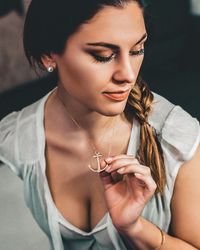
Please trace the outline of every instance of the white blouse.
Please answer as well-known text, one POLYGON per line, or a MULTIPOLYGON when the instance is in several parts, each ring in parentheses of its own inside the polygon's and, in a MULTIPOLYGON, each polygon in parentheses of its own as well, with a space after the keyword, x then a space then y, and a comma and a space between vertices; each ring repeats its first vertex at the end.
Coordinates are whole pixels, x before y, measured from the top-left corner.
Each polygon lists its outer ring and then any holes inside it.
MULTIPOLYGON (((91 232, 85 232, 66 221, 56 207, 53 201, 48 184, 45 172, 46 165, 45 154, 44 108, 45 103, 50 93, 37 102, 25 108, 18 112, 14 112, 3 119, 0 123, 0 160, 24 181, 24 190, 25 200, 39 226, 46 234, 49 239, 52 249, 57 250, 90 250, 127 250, 124 242, 115 228, 108 212, 91 232)), ((163 195, 155 194, 143 209, 142 216, 146 219, 157 225, 165 231, 168 232, 171 219, 170 203, 177 174, 182 164, 192 158, 200 142, 200 129, 199 122, 193 118, 179 106, 175 106, 164 98, 154 93, 154 100, 153 109, 148 122, 155 128, 163 150, 167 176, 167 183, 163 195)), ((140 125, 134 120, 130 137, 127 154, 135 156, 139 143, 140 125)))

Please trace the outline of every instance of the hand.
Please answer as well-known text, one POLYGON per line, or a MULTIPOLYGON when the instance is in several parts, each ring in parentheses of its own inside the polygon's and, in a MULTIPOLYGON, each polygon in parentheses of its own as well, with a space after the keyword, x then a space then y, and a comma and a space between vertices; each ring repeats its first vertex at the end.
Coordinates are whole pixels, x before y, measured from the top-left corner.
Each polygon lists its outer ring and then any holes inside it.
POLYGON ((152 178, 150 168, 146 166, 140 164, 137 159, 132 156, 124 155, 119 155, 101 161, 101 167, 104 168, 106 163, 109 166, 102 172, 100 174, 101 179, 105 189, 105 197, 110 215, 113 223, 117 229, 121 230, 125 230, 133 225, 139 218, 146 204, 153 195, 156 189, 156 184, 152 178))

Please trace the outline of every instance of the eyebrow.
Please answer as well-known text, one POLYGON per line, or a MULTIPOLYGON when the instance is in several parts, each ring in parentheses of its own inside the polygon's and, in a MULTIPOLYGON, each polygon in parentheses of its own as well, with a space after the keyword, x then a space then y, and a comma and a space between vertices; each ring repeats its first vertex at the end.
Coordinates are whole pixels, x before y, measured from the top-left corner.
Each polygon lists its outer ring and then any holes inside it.
MULTIPOLYGON (((94 46, 98 47, 99 46, 108 48, 114 50, 118 50, 121 48, 117 45, 108 43, 101 42, 97 42, 99 43, 88 43, 86 44, 90 46, 94 46)), ((147 38, 147 33, 145 33, 136 43, 134 46, 135 46, 139 44, 147 38)))

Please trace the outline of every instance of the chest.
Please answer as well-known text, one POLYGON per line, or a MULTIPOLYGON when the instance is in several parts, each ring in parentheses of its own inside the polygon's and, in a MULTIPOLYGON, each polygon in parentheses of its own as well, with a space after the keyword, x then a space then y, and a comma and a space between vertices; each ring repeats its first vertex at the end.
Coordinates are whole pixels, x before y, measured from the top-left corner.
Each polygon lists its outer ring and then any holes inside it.
MULTIPOLYGON (((85 231, 91 231, 101 220, 107 212, 107 208, 104 196, 104 189, 99 176, 97 173, 91 171, 88 166, 88 159, 92 159, 93 164, 98 164, 98 158, 93 158, 94 150, 91 149, 91 145, 84 139, 68 132, 65 138, 65 134, 61 133, 53 127, 49 125, 48 119, 46 119, 46 174, 51 194, 57 208, 66 220, 76 227, 85 231)), ((112 155, 122 154, 126 154, 130 138, 131 126, 125 124, 122 130, 125 131, 123 138, 121 136, 112 138, 112 155)), ((98 148, 103 156, 107 156, 109 150, 105 143, 102 147, 98 148)))
POLYGON ((73 225, 82 230, 87 231, 91 231, 98 223, 104 216, 107 211, 106 205, 104 197, 104 192, 102 184, 100 179, 97 173, 92 172, 87 166, 86 161, 84 161, 84 157, 81 158, 81 156, 74 157, 74 155, 66 152, 64 157, 62 153, 61 153, 49 146, 46 151, 47 166, 46 167, 46 173, 50 190, 55 204, 57 208, 64 218, 73 225))

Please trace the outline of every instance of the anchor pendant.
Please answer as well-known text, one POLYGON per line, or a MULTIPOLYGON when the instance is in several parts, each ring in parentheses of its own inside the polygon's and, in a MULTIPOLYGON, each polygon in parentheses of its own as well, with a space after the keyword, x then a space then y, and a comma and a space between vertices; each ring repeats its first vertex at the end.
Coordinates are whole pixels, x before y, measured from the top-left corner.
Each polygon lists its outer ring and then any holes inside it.
POLYGON ((95 156, 94 154, 93 157, 96 158, 97 164, 97 169, 94 169, 89 163, 88 166, 89 167, 91 171, 99 173, 105 170, 108 165, 107 163, 106 166, 102 169, 101 170, 100 163, 100 159, 102 156, 103 155, 99 152, 95 152, 95 156))

